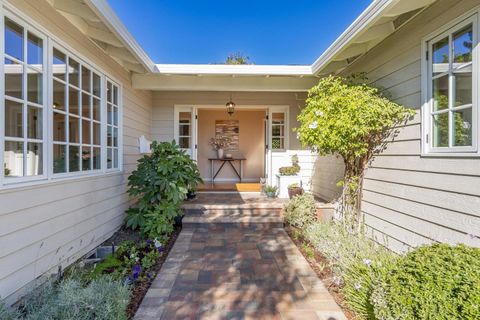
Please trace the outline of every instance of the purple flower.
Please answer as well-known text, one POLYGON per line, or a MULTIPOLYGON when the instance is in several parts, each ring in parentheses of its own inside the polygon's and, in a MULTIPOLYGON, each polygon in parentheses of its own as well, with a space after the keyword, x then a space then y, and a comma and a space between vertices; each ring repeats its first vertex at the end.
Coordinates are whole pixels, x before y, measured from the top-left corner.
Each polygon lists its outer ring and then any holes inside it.
POLYGON ((135 264, 133 267, 133 279, 136 280, 137 280, 142 270, 140 264, 135 264))
POLYGON ((371 266, 372 261, 368 259, 363 259, 363 263, 369 267, 371 266))

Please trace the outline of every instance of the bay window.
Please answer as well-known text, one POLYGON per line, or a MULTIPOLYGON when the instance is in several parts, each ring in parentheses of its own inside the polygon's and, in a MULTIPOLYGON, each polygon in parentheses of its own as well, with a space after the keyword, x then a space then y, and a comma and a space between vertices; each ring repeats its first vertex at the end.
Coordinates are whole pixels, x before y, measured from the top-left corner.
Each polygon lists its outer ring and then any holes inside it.
POLYGON ((4 15, 2 24, 3 44, 3 60, 0 65, 4 88, 0 94, 0 114, 4 120, 0 127, 0 160, 3 166, 0 170, 0 186, 33 180, 53 179, 99 173, 121 169, 120 130, 121 94, 119 85, 78 56, 63 47, 53 39, 43 34, 14 16, 4 15))
POLYGON ((427 85, 428 91, 426 109, 424 113, 425 135, 425 145, 427 153, 438 153, 442 154, 455 153, 475 153, 479 150, 477 145, 478 131, 478 103, 476 81, 479 66, 476 52, 477 36, 477 30, 476 15, 428 41, 426 58, 428 66, 427 85))

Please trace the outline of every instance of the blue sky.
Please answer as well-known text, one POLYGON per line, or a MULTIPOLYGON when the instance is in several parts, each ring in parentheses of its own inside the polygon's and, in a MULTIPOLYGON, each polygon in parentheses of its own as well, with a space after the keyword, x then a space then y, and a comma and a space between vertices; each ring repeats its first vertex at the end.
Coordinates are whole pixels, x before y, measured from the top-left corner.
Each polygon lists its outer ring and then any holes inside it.
POLYGON ((276 0, 238 1, 216 0, 191 1, 183 0, 107 0, 119 17, 144 49, 156 63, 222 63, 230 53, 240 52, 250 57, 251 62, 258 64, 311 64, 345 29, 369 5, 372 0, 300 0, 294 1, 276 0))

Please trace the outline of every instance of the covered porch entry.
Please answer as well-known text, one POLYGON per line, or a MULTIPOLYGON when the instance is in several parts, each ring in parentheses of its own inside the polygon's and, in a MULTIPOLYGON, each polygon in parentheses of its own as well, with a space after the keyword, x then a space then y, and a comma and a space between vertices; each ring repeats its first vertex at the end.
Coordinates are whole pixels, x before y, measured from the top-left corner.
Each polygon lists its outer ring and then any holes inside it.
POLYGON ((199 191, 209 192, 213 191, 228 192, 234 191, 241 192, 259 192, 261 183, 268 184, 274 183, 274 178, 272 159, 274 153, 282 152, 288 149, 288 118, 289 106, 243 105, 235 106, 234 113, 228 114, 225 105, 174 105, 174 138, 180 146, 197 162, 204 184, 200 186, 199 191), (225 138, 228 142, 221 156, 212 146, 209 141, 214 138, 225 138))

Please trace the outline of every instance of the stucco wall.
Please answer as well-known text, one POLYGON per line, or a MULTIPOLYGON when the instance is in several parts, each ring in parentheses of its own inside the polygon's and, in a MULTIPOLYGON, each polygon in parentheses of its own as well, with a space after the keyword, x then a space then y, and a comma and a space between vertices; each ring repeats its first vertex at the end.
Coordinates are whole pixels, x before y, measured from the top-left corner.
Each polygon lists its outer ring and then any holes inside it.
MULTIPOLYGON (((198 164, 201 175, 205 180, 210 179, 210 163, 207 159, 215 156, 215 152, 209 144, 209 140, 215 136, 215 124, 216 120, 237 120, 239 124, 239 152, 247 159, 243 163, 243 180, 258 182, 260 177, 264 177, 265 143, 264 128, 265 114, 265 110, 250 110, 246 111, 238 110, 230 117, 225 110, 209 110, 199 109, 198 114, 198 164)), ((229 165, 225 165, 222 170, 216 178, 216 181, 228 180, 235 181, 238 179, 233 170, 229 165)), ((215 162, 214 174, 221 163, 215 162)), ((237 161, 234 165, 238 168, 239 165, 237 161)))

